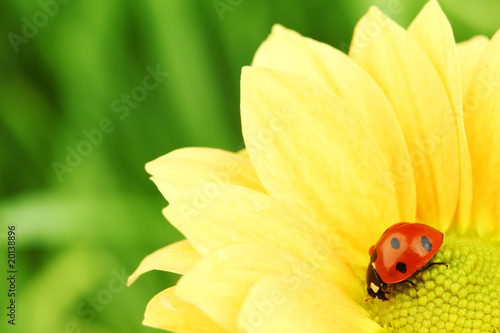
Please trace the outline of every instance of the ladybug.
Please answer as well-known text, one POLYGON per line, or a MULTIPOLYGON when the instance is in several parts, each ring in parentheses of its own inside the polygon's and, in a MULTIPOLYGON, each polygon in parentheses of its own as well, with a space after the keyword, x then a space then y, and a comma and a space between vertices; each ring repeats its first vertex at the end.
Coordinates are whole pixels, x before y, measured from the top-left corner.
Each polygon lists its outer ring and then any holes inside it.
POLYGON ((399 283, 409 283, 418 291, 417 286, 409 278, 434 265, 448 265, 442 262, 428 263, 437 252, 442 244, 444 235, 441 232, 427 225, 419 223, 400 222, 393 225, 386 230, 375 245, 371 246, 369 250, 370 262, 368 266, 366 276, 367 290, 369 297, 385 300, 389 300, 386 296, 388 286, 399 283))

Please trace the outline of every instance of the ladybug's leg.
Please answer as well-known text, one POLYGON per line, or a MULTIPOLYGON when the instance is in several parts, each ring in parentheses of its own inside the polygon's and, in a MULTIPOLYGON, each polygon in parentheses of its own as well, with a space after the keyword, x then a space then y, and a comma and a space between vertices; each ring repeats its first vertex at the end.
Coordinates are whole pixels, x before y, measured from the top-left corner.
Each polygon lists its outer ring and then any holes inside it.
POLYGON ((427 264, 418 270, 416 271, 414 275, 416 275, 423 271, 427 270, 428 269, 433 266, 438 265, 446 265, 447 268, 448 266, 448 264, 443 262, 432 262, 427 264))
MULTIPOLYGON (((416 275, 423 271, 427 270, 428 269, 433 266, 438 265, 446 265, 448 268, 448 264, 443 262, 434 262, 426 265, 415 272, 414 275, 416 275)), ((410 280, 409 279, 398 283, 396 284, 407 283, 408 283, 418 292, 419 290, 416 284, 410 280)))
POLYGON ((409 284, 418 292, 419 289, 418 289, 417 285, 413 282, 409 280, 406 280, 402 281, 397 283, 395 283, 399 285, 400 284, 404 284, 408 283, 409 284))
POLYGON ((419 289, 418 289, 417 285, 413 282, 409 280, 404 281, 407 282, 412 285, 416 292, 417 290, 417 293, 419 289))
POLYGON ((433 262, 431 263, 430 263, 426 265, 428 267, 426 268, 436 265, 446 265, 447 269, 448 268, 448 264, 444 262, 433 262))
POLYGON ((388 297, 387 299, 386 294, 391 294, 387 291, 388 287, 388 284, 384 282, 381 282, 381 288, 377 296, 378 298, 384 301, 388 300, 388 297))

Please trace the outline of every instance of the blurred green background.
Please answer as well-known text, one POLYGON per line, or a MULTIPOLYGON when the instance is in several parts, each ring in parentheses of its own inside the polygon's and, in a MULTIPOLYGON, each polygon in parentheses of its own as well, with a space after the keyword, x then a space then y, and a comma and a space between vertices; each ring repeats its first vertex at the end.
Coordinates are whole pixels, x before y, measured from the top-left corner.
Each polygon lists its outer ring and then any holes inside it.
MULTIPOLYGON (((0 46, 0 221, 1 261, 0 292, 2 302, 1 331, 54 333, 71 332, 152 332, 157 330, 141 326, 145 305, 153 295, 176 282, 177 275, 154 271, 142 277, 130 288, 123 287, 126 276, 132 273, 144 256, 182 237, 162 217, 161 210, 166 204, 144 170, 145 163, 176 148, 187 146, 209 146, 235 151, 243 147, 239 118, 239 78, 241 66, 250 64, 255 51, 276 22, 305 35, 343 49, 349 43, 355 23, 373 3, 383 10, 399 8, 392 18, 406 27, 425 2, 413 0, 389 1, 207 0, 146 0, 142 1, 92 0, 3 0, 0 4, 2 42, 0 46), (15 225, 17 236, 17 326, 6 325, 7 275, 6 233, 8 225, 15 225)), ((441 4, 452 23, 458 42, 479 34, 491 36, 500 25, 500 0, 442 0, 441 4)))

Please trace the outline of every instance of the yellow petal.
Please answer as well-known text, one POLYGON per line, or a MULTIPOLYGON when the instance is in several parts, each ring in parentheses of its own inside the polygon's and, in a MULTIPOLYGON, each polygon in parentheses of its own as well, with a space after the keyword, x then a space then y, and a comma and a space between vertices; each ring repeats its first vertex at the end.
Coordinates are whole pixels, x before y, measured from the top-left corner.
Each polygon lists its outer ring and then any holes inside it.
POLYGON ((285 250, 278 246, 270 244, 240 244, 223 248, 205 257, 191 270, 179 280, 177 287, 177 295, 182 299, 195 305, 222 327, 231 332, 236 331, 236 323, 239 311, 251 286, 262 277, 273 272, 281 272, 292 273, 304 279, 308 279, 322 286, 325 293, 334 293, 341 299, 346 307, 360 307, 355 302, 329 279, 304 259, 285 250))
POLYGON ((401 129, 390 104, 382 91, 372 78, 360 67, 342 52, 326 44, 318 42, 300 35, 279 25, 275 25, 270 36, 259 48, 253 62, 253 66, 260 66, 298 73, 315 81, 329 89, 344 101, 360 119, 363 125, 374 138, 381 149, 389 165, 387 172, 395 178, 395 186, 399 200, 400 214, 399 220, 414 221, 416 214, 416 193, 413 173, 408 152, 401 129))
POLYGON ((169 245, 156 251, 144 258, 136 270, 128 279, 128 285, 130 285, 137 280, 140 275, 152 270, 159 270, 172 272, 180 274, 185 274, 188 270, 192 268, 201 257, 187 240, 183 240, 169 245))
POLYGON ((476 36, 471 39, 457 44, 457 48, 460 66, 461 85, 463 94, 465 96, 469 89, 471 80, 472 80, 476 67, 480 59, 483 54, 489 43, 489 39, 485 36, 476 36))
POLYGON ((249 159, 248 150, 247 152, 246 148, 244 148, 237 152, 238 156, 239 155, 249 159))
POLYGON ((143 325, 181 333, 222 333, 227 332, 216 324, 196 307, 178 298, 175 293, 175 287, 171 287, 154 296, 148 304, 143 322, 143 325))
POLYGON ((357 25, 350 51, 351 57, 367 71, 378 83, 389 98, 401 125, 408 145, 417 187, 417 217, 427 223, 436 225, 443 231, 447 229, 454 215, 457 204, 459 188, 459 151, 456 126, 454 118, 447 117, 452 109, 442 82, 432 63, 418 44, 407 32, 392 21, 373 6, 357 25))
POLYGON ((260 191, 264 191, 260 182, 250 161, 246 158, 237 154, 221 150, 208 148, 183 148, 172 152, 146 164, 146 170, 153 176, 152 178, 167 201, 171 202, 182 196, 188 191, 196 187, 206 183, 222 183, 235 184, 248 187, 260 191))
POLYGON ((257 282, 251 289, 243 305, 238 317, 238 327, 241 332, 268 333, 282 332, 295 333, 309 332, 322 333, 337 332, 341 333, 364 332, 384 332, 382 328, 367 316, 366 312, 359 307, 346 304, 343 298, 334 293, 328 292, 320 285, 293 274, 275 273, 266 276, 257 282))
POLYGON ((408 29, 409 34, 414 37, 424 51, 436 70, 443 84, 452 108, 447 115, 447 119, 450 123, 450 127, 454 123, 457 130, 457 138, 459 146, 459 169, 460 175, 459 182, 459 199, 457 209, 457 226, 460 231, 464 232, 470 221, 471 206, 472 198, 472 174, 469 153, 465 133, 462 105, 462 95, 460 81, 459 66, 457 52, 452 29, 450 24, 436 0, 430 0, 412 23, 408 29))
MULTIPOLYGON (((276 200, 268 195, 246 188, 234 185, 228 185, 218 190, 214 190, 216 184, 209 184, 192 191, 190 195, 169 205, 164 211, 165 217, 188 238, 199 253, 206 254, 232 244, 247 243, 277 244, 306 259, 321 271, 329 278, 337 283, 353 297, 361 297, 364 293, 358 284, 352 282, 356 279, 349 267, 342 260, 343 251, 338 244, 331 241, 332 235, 322 235, 316 232, 303 220, 299 217, 294 215, 276 200)), ((359 264, 366 265, 366 252, 363 259, 359 264)))
POLYGON ((353 262, 366 262, 366 251, 387 226, 399 220, 399 209, 393 179, 388 173, 388 165, 379 147, 349 107, 339 98, 315 82, 294 73, 256 67, 244 68, 242 76, 242 124, 245 141, 253 164, 268 193, 285 204, 308 223, 320 223, 325 233, 340 236, 344 245, 344 252, 349 255, 353 262))
POLYGON ((473 187, 474 191, 473 206, 474 219, 480 235, 500 227, 500 104, 500 30, 493 37, 481 58, 474 72, 464 104, 464 112, 466 129, 469 142, 473 174, 473 187))

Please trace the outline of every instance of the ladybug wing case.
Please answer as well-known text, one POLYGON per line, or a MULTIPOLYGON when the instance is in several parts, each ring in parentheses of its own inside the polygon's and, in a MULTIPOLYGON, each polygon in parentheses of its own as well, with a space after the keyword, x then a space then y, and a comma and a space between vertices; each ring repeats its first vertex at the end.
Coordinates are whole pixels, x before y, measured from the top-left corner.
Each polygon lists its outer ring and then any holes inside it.
POLYGON ((386 283, 391 284, 403 281, 410 277, 429 262, 431 258, 435 255, 442 243, 443 239, 443 234, 437 230, 424 224, 416 223, 402 225, 385 233, 373 250, 376 251, 374 264, 375 268, 381 279, 386 283))

